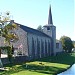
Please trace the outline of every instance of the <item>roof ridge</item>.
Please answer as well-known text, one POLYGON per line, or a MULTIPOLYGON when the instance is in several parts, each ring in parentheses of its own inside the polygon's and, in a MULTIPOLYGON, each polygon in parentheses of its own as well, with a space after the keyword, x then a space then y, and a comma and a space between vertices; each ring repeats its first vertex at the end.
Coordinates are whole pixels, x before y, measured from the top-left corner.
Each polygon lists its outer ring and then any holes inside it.
POLYGON ((20 25, 21 28, 26 31, 32 33, 38 34, 42 36, 42 35, 47 37, 52 38, 46 34, 45 33, 33 28, 29 27, 26 26, 18 23, 14 22, 15 24, 20 25), (34 31, 34 32, 33 33, 33 31, 34 31))

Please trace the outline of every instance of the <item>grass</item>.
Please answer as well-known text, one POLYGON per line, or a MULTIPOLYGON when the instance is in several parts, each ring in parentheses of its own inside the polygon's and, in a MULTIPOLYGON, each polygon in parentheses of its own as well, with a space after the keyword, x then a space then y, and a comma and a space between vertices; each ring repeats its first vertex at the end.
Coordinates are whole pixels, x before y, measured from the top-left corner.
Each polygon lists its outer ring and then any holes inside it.
POLYGON ((61 72, 65 70, 69 67, 71 66, 69 65, 73 65, 71 64, 75 63, 75 53, 70 54, 68 53, 62 53, 60 54, 56 55, 58 56, 53 56, 45 58, 44 58, 37 60, 33 61, 20 64, 10 64, 3 66, 9 69, 8 71, 4 71, 2 72, 1 70, 0 75, 54 75, 61 72))

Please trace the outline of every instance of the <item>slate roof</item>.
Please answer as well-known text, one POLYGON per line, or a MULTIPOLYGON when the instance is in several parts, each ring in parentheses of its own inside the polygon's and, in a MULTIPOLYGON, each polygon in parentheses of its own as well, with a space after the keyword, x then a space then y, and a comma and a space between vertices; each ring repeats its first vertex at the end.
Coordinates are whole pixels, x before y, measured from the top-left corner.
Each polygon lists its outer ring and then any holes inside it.
POLYGON ((20 25, 20 29, 21 28, 25 31, 29 33, 30 33, 41 36, 47 37, 51 38, 51 37, 40 31, 32 28, 28 27, 27 26, 16 23, 14 24, 20 25))

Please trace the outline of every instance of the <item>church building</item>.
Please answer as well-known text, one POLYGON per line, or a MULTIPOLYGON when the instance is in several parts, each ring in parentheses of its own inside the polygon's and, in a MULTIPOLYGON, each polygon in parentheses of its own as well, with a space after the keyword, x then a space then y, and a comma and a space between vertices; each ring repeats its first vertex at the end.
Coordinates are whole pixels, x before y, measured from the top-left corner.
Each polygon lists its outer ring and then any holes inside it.
MULTIPOLYGON (((13 33, 20 38, 18 39, 20 40, 14 41, 12 38, 11 42, 12 46, 13 44, 14 50, 14 55, 16 52, 16 56, 20 55, 25 56, 26 56, 30 59, 36 59, 45 57, 53 55, 56 55, 57 52, 62 52, 62 46, 60 41, 56 41, 56 26, 53 25, 52 15, 51 11, 51 7, 50 6, 48 20, 48 24, 44 25, 43 27, 43 31, 42 32, 38 30, 28 27, 24 25, 19 24, 15 22, 12 20, 11 23, 15 23, 18 27, 19 28, 12 30, 14 31, 10 31, 13 33)), ((1 40, 0 44, 1 46, 4 45, 4 41, 3 43, 4 38, 0 38, 1 40)))

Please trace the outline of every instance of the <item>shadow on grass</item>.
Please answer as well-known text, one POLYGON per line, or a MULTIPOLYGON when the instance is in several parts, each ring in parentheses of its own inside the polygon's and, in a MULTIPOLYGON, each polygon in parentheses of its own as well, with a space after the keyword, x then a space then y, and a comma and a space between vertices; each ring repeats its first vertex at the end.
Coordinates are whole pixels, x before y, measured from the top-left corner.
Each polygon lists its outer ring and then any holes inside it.
MULTIPOLYGON (((43 65, 29 64, 25 65, 27 64, 20 64, 20 66, 16 67, 16 65, 14 64, 10 65, 5 66, 8 67, 8 66, 13 68, 8 71, 5 71, 1 73, 0 74, 1 75, 8 75, 20 72, 21 71, 27 71, 28 70, 32 72, 36 72, 50 75, 51 74, 52 75, 56 75, 56 74, 66 70, 67 69, 61 68, 50 66, 43 65)), ((71 54, 73 55, 66 53, 63 53, 59 54, 56 56, 54 56, 43 58, 36 61, 45 62, 58 63, 63 64, 72 65, 75 61, 75 55, 71 54)))
POLYGON ((35 65, 29 64, 31 65, 28 65, 26 69, 30 71, 39 72, 39 73, 50 74, 54 74, 52 75, 57 74, 58 70, 59 72, 64 70, 64 68, 60 68, 51 66, 46 66, 42 65, 44 66, 40 65, 35 65))
POLYGON ((62 53, 58 54, 58 55, 45 58, 40 59, 37 61, 45 62, 58 63, 62 64, 71 65, 75 63, 75 55, 72 54, 75 54, 75 53, 69 54, 71 53, 62 53))
POLYGON ((57 72, 59 71, 59 72, 64 70, 64 68, 60 68, 51 66, 47 66, 43 65, 44 66, 40 65, 28 64, 26 65, 25 63, 24 65, 17 67, 13 66, 11 70, 10 68, 10 71, 7 71, 6 73, 6 71, 1 74, 0 75, 8 75, 20 72, 21 71, 27 71, 28 70, 32 72, 35 72, 51 75, 49 74, 56 75, 57 72))

